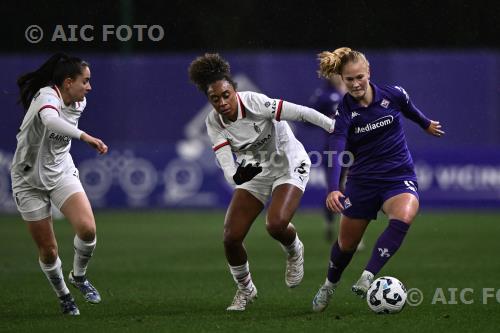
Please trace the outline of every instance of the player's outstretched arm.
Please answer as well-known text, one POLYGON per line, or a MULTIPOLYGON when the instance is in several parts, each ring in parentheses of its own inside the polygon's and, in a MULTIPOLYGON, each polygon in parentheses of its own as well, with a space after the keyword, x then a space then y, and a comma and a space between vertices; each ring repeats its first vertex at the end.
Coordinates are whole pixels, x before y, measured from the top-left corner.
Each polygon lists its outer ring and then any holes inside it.
POLYGON ((103 141, 98 138, 96 138, 84 132, 83 131, 80 137, 81 140, 87 143, 94 148, 100 153, 98 154, 106 154, 108 151, 108 147, 103 141))
POLYGON ((284 101, 283 102, 283 109, 280 116, 281 120, 290 120, 308 122, 322 128, 327 132, 332 133, 334 128, 334 120, 315 110, 311 108, 284 101))
POLYGON ((442 126, 439 121, 437 121, 431 120, 431 122, 429 126, 427 127, 426 132, 434 136, 439 137, 440 137, 446 133, 441 129, 442 127, 442 126))

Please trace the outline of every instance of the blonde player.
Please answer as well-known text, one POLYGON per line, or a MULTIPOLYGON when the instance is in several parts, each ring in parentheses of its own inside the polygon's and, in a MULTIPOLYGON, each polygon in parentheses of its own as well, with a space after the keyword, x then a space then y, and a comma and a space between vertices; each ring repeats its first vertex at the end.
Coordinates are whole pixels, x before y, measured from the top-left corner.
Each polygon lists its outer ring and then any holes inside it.
POLYGON ((55 54, 36 71, 21 76, 17 82, 20 89, 20 100, 27 111, 17 136, 17 148, 13 159, 11 173, 13 195, 22 218, 27 222, 28 229, 38 248, 40 266, 59 298, 62 312, 69 315, 79 315, 79 310, 64 281, 61 261, 58 255, 58 248, 52 225, 51 210, 51 203, 58 207, 75 229, 74 246, 75 251, 73 269, 69 275, 69 280, 84 296, 89 303, 99 303, 102 298, 86 277, 86 270, 96 244, 96 229, 94 217, 90 204, 78 177, 78 172, 70 154, 71 139, 75 138, 86 142, 103 155, 108 151, 108 147, 100 140, 78 129, 78 120, 86 104, 85 95, 91 90, 89 65, 80 59, 61 54, 55 54))
POLYGON ((236 186, 224 223, 224 248, 230 271, 238 287, 235 297, 227 310, 232 311, 242 311, 257 297, 257 290, 252 281, 243 241, 252 224, 270 198, 266 224, 267 231, 272 237, 280 242, 287 256, 285 275, 285 284, 292 289, 301 283, 303 277, 304 247, 290 221, 298 207, 309 177, 310 160, 302 145, 294 136, 286 120, 299 120, 309 122, 331 132, 333 127, 333 120, 312 109, 252 92, 236 92, 236 84, 231 77, 229 64, 217 54, 205 54, 192 62, 189 68, 190 79, 208 98, 214 109, 207 117, 206 122, 208 134, 213 144, 213 149, 228 182, 236 186), (233 152, 236 156, 236 164, 233 157, 233 152))

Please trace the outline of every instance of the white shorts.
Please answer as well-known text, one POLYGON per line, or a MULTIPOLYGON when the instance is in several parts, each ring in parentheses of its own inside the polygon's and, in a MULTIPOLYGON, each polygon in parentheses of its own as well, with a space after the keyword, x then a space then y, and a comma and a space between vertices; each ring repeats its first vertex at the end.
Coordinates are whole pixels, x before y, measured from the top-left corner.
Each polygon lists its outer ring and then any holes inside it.
MULTIPOLYGON (((78 170, 76 169, 66 173, 52 190, 42 190, 31 187, 28 183, 22 183, 13 189, 13 195, 18 210, 25 221, 38 221, 51 216, 51 201, 59 210, 68 198, 73 194, 79 192, 85 192, 78 176, 78 170)), ((20 177, 13 174, 12 177, 20 177)))
POLYGON ((265 205, 276 187, 283 184, 291 184, 297 187, 304 192, 309 179, 310 169, 310 161, 309 160, 301 162, 303 164, 298 165, 292 170, 287 170, 283 173, 275 177, 270 176, 262 177, 257 176, 253 179, 241 185, 237 185, 236 188, 244 189, 250 192, 255 197, 265 205))

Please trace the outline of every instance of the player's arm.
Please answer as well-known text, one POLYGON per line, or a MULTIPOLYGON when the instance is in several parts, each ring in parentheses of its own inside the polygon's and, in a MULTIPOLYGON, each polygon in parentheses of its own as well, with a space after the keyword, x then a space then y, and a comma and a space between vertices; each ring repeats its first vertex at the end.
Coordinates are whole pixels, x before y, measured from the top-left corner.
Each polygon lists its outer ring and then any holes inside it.
POLYGON ((340 105, 336 112, 334 122, 335 129, 328 139, 328 149, 330 150, 330 154, 333 158, 327 161, 328 163, 328 167, 327 171, 331 177, 327 177, 328 182, 327 185, 329 193, 326 200, 326 205, 328 209, 334 212, 341 213, 343 209, 343 205, 340 200, 345 197, 340 190, 340 182, 342 167, 341 162, 339 159, 346 147, 347 135, 351 120, 342 109, 340 105))
POLYGON ((230 147, 230 143, 224 135, 221 129, 213 119, 212 115, 209 115, 206 120, 207 133, 210 139, 213 144, 212 148, 216 156, 218 163, 222 169, 227 182, 232 185, 240 185, 254 178, 259 173, 263 170, 259 165, 245 164, 244 160, 238 165, 236 164, 230 147))
POLYGON ((70 124, 65 121, 59 116, 59 112, 56 107, 50 105, 46 105, 39 110, 39 115, 42 123, 49 129, 60 134, 74 138, 79 139, 89 144, 93 147, 101 154, 107 153, 108 147, 99 139, 91 136, 74 126, 70 124))
POLYGON ((311 123, 324 129, 330 133, 333 131, 334 124, 334 120, 311 108, 277 99, 273 99, 259 93, 247 92, 248 97, 247 101, 250 105, 252 110, 267 119, 274 119, 278 121, 283 120, 302 121, 311 123))
POLYGON ((341 213, 343 209, 343 205, 340 200, 345 197, 340 190, 340 182, 342 167, 338 157, 340 153, 344 151, 346 146, 346 140, 345 136, 336 134, 332 134, 329 139, 329 149, 334 153, 332 159, 328 161, 328 172, 330 173, 330 177, 327 177, 328 181, 327 188, 328 186, 328 195, 326 201, 326 205, 328 209, 332 211, 337 213, 341 213))
POLYGON ((60 134, 74 138, 79 139, 84 132, 76 127, 68 123, 59 117, 59 113, 54 106, 45 106, 39 111, 39 115, 42 123, 49 129, 60 134))
POLYGON ((421 127, 430 134, 439 137, 446 133, 441 129, 442 127, 439 122, 429 119, 414 105, 409 96, 407 92, 401 86, 392 87, 401 107, 402 112, 404 116, 418 124, 421 127))
POLYGON ((258 174, 262 172, 262 168, 258 164, 254 165, 250 164, 246 164, 244 159, 238 166, 235 162, 228 142, 227 144, 222 143, 219 147, 214 147, 215 154, 218 162, 222 169, 226 180, 229 184, 233 185, 240 185, 251 180, 258 174))
POLYGON ((278 105, 278 109, 276 113, 276 120, 287 120, 300 121, 307 122, 322 128, 327 132, 332 133, 334 128, 334 120, 315 110, 311 108, 304 106, 285 101, 282 101, 282 103, 278 105))

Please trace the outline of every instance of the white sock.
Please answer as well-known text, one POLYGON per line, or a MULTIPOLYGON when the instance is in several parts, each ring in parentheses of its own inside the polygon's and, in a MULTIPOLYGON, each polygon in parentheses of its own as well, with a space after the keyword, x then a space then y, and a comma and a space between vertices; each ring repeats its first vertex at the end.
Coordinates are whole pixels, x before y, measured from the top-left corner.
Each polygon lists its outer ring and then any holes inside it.
POLYGON ((374 274, 369 271, 365 270, 364 270, 362 274, 362 276, 368 277, 371 280, 373 280, 374 276, 374 274))
POLYGON ((337 281, 337 283, 333 283, 326 278, 324 285, 325 286, 331 289, 335 289, 337 287, 338 283, 337 281))
POLYGON ((236 282, 239 289, 253 290, 254 286, 249 269, 249 267, 248 260, 245 264, 238 266, 233 266, 229 265, 230 271, 232 275, 235 282, 236 282))
POLYGON ((62 263, 59 257, 57 257, 56 262, 52 264, 44 264, 39 258, 39 263, 42 270, 46 276, 58 297, 65 295, 69 293, 69 291, 65 283, 62 271, 62 263))
POLYGON ((93 252, 96 246, 96 236, 93 241, 89 242, 84 241, 80 239, 76 234, 74 240, 74 248, 75 250, 73 266, 73 276, 85 276, 89 260, 91 259, 93 252))
POLYGON ((290 245, 286 246, 280 243, 281 246, 285 252, 286 253, 291 256, 295 255, 300 249, 299 245, 300 245, 301 242, 300 241, 297 232, 294 240, 290 245))

